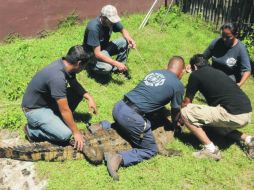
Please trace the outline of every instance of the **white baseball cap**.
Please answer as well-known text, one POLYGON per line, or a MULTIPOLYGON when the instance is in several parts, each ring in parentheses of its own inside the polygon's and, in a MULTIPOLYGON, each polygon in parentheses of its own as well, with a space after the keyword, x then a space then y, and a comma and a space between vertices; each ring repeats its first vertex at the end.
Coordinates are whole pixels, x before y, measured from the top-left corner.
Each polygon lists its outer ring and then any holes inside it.
POLYGON ((118 15, 116 7, 115 7, 111 5, 107 5, 103 7, 101 11, 101 16, 104 16, 108 18, 112 23, 116 23, 120 21, 121 20, 119 16, 118 15))

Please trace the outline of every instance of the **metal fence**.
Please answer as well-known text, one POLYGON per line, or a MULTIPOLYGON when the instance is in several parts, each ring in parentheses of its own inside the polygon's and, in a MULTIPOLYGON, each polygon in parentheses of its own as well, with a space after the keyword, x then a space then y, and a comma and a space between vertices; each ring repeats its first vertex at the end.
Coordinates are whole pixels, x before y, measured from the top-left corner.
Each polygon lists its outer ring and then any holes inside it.
POLYGON ((197 15, 201 16, 204 20, 212 22, 216 27, 218 29, 223 23, 230 22, 231 22, 237 25, 238 31, 243 31, 241 38, 242 37, 243 37, 251 30, 250 26, 254 24, 254 0, 181 0, 177 2, 180 3, 182 7, 184 12, 187 12, 193 15, 197 15))

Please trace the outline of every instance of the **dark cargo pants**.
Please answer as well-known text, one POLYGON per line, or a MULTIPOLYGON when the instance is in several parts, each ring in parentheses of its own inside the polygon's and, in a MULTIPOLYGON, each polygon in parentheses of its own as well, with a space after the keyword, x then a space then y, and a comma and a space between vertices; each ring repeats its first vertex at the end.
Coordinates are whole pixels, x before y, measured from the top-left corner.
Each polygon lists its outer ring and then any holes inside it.
POLYGON ((124 166, 128 166, 136 164, 150 158, 156 154, 157 152, 157 147, 151 128, 151 124, 149 120, 145 120, 142 116, 137 113, 131 108, 127 105, 121 100, 115 106, 113 110, 113 116, 117 124, 118 129, 124 136, 130 142, 134 148, 128 151, 120 152, 123 158, 123 164, 124 166), (146 121, 146 128, 144 131, 144 127, 146 121), (143 132, 143 138, 140 137, 143 132))

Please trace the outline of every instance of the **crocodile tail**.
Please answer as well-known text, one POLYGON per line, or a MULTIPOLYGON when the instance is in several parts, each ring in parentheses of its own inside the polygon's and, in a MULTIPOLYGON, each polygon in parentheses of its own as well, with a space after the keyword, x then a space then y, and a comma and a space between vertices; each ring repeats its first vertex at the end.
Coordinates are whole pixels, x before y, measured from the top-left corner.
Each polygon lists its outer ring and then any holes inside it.
POLYGON ((27 145, 10 147, 1 147, 0 150, 0 157, 3 158, 8 158, 25 161, 37 161, 41 160, 48 161, 58 161, 71 160, 84 159, 84 155, 76 150, 75 150, 70 146, 63 147, 61 146, 53 145, 48 143, 42 142, 43 143, 39 143, 27 145))

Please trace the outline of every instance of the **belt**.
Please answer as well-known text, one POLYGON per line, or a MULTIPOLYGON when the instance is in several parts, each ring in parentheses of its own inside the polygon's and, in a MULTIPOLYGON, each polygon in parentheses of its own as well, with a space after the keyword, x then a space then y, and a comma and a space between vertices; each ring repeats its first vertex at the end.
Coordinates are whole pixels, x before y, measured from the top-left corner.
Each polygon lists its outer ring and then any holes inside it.
POLYGON ((144 137, 147 127, 147 122, 145 116, 147 115, 143 112, 133 103, 126 97, 124 95, 123 102, 137 113, 144 118, 144 126, 142 132, 140 134, 140 140, 142 141, 144 137))
POLYGON ((23 112, 27 112, 26 113, 31 111, 34 110, 29 108, 23 107, 22 107, 23 112))
POLYGON ((143 117, 145 117, 146 114, 142 111, 133 103, 126 97, 124 95, 123 102, 127 105, 137 113, 143 117))

